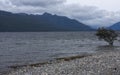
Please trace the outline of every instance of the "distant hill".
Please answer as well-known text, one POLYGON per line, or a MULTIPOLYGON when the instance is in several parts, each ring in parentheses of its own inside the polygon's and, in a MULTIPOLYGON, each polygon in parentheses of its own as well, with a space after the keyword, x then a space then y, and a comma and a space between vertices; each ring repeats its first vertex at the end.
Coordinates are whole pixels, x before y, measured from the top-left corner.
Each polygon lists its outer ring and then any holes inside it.
POLYGON ((120 22, 117 23, 109 27, 109 29, 118 30, 120 30, 120 22))
POLYGON ((42 14, 44 15, 30 15, 23 13, 16 13, 16 14, 9 12, 4 11, 0 11, 0 32, 27 32, 31 31, 29 32, 44 31, 88 31, 93 30, 92 28, 84 24, 77 21, 78 20, 70 19, 64 16, 60 16, 54 15, 47 13, 42 14))

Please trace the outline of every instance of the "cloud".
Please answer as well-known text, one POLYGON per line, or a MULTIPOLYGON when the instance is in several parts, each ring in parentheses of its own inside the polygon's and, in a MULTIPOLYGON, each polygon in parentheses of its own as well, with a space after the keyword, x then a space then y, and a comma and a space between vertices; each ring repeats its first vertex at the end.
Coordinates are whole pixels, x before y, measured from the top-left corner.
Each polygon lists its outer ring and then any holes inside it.
POLYGON ((4 9, 3 8, 5 9, 11 7, 12 4, 11 3, 9 0, 0 0, 0 9, 4 9))
POLYGON ((68 16, 69 18, 76 19, 79 21, 91 26, 97 26, 95 27, 104 26, 109 26, 115 23, 120 21, 120 13, 118 12, 111 12, 104 10, 102 10, 96 7, 92 6, 83 6, 75 4, 68 4, 66 5, 67 4, 63 5, 60 9, 57 9, 53 12, 58 14, 61 15, 68 16), (55 12, 56 11, 58 12, 55 12))
POLYGON ((60 4, 66 1, 64 0, 10 0, 14 5, 19 6, 39 6, 44 7, 52 5, 60 4))
POLYGON ((0 10, 5 10, 16 13, 25 13, 34 14, 38 13, 36 14, 41 14, 45 12, 46 12, 59 15, 64 16, 66 16, 73 19, 77 19, 79 21, 91 26, 108 26, 120 21, 120 12, 112 12, 100 9, 98 7, 92 6, 83 6, 79 4, 73 3, 68 3, 69 0, 0 0, 0 10))
MULTIPOLYGON (((84 20, 84 22, 90 25, 95 26, 99 26, 97 27, 102 26, 106 26, 107 27, 114 24, 115 23, 120 22, 120 13, 114 12, 115 13, 111 12, 104 11, 104 13, 102 17, 101 18, 97 17, 92 19, 86 20, 84 20)), ((96 14, 97 16, 97 13, 96 14)))
POLYGON ((62 7, 62 3, 63 4, 67 1, 65 0, 0 0, 0 10, 6 10, 11 12, 20 13, 18 12, 29 13, 41 13, 49 11, 47 10, 54 11, 54 9, 53 8, 61 5, 62 7))

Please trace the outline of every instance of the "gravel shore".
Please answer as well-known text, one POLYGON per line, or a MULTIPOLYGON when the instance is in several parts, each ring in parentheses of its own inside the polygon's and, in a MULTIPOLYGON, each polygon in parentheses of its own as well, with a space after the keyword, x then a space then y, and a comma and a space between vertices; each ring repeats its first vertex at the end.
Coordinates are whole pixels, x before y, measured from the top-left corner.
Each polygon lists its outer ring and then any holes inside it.
POLYGON ((99 53, 98 55, 98 53, 91 56, 86 57, 72 60, 68 61, 62 61, 59 63, 55 63, 55 62, 51 64, 47 64, 40 67, 27 67, 20 69, 16 71, 14 71, 7 75, 120 75, 120 51, 113 51, 115 52, 111 52, 99 53))

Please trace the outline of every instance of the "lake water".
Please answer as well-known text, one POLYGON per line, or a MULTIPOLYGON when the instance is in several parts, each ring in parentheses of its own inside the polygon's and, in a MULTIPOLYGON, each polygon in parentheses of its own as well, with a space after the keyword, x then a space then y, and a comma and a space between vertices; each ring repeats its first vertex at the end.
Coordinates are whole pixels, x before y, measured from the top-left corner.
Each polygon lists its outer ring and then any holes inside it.
POLYGON ((0 33, 0 73, 2 73, 4 71, 10 70, 9 66, 15 65, 19 65, 30 64, 42 62, 50 60, 52 60, 55 58, 70 56, 83 54, 90 53, 105 51, 115 50, 119 50, 120 48, 120 39, 119 41, 115 41, 115 47, 110 48, 105 46, 107 43, 103 41, 99 41, 95 35, 95 32, 10 32, 12 33, 6 32, 2 32, 4 33, 0 33))

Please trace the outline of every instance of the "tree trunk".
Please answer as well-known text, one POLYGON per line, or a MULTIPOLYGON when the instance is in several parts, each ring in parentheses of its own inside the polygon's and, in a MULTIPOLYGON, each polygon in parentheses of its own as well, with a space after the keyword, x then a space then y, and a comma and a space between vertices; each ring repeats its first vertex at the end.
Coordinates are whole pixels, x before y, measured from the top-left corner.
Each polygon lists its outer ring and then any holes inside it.
POLYGON ((110 42, 109 45, 112 46, 113 46, 113 42, 110 42))

